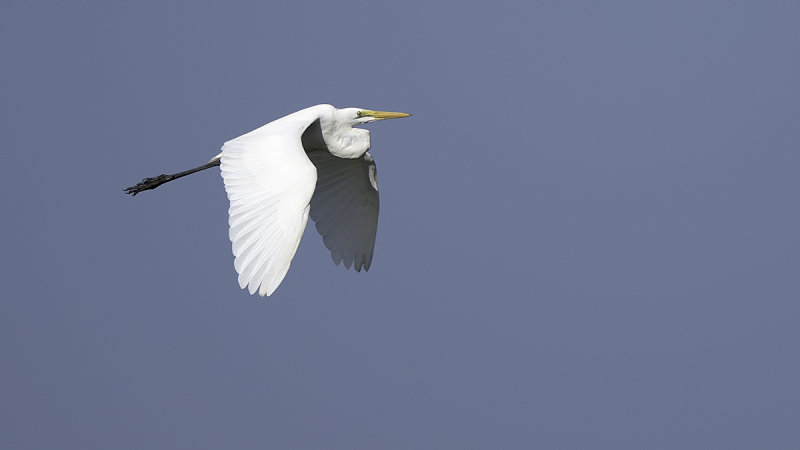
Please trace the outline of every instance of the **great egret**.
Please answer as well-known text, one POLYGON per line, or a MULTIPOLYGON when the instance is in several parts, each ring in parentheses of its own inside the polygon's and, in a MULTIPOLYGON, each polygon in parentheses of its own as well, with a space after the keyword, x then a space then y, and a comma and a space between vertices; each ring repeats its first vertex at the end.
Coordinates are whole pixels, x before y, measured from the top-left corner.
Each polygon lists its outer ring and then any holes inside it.
POLYGON ((369 269, 372 261, 379 207, 376 166, 370 153, 370 131, 353 127, 378 120, 408 117, 407 113, 376 111, 359 108, 338 109, 330 105, 322 104, 297 111, 225 143, 220 153, 204 165, 179 173, 148 178, 136 185, 125 189, 126 193, 134 195, 181 177, 219 165, 229 201, 229 231, 240 288, 248 287, 250 294, 271 295, 283 280, 297 249, 310 213, 334 262, 359 271, 369 269))

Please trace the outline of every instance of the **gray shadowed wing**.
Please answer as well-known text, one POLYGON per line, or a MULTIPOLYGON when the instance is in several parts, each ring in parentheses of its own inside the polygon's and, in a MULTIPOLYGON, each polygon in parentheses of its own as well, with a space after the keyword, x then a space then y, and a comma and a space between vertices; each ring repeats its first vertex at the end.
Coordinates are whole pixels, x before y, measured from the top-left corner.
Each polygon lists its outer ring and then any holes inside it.
POLYGON ((354 267, 359 273, 362 267, 368 271, 372 261, 377 229, 379 206, 379 197, 377 189, 377 176, 375 163, 369 153, 365 153, 361 158, 353 159, 339 158, 326 151, 317 151, 307 152, 308 157, 316 167, 318 177, 315 191, 310 202, 310 215, 325 245, 331 252, 331 257, 338 266, 342 261, 347 268, 354 267))

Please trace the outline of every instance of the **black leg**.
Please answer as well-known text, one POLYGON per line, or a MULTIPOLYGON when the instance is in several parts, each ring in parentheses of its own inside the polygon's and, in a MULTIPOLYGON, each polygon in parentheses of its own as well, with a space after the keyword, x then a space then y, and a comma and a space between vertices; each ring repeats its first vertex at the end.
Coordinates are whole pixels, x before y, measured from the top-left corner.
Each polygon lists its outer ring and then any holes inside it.
POLYGON ((165 183, 199 171, 220 165, 220 159, 216 159, 204 165, 186 171, 173 174, 162 174, 156 177, 146 178, 139 183, 133 186, 124 189, 124 193, 134 196, 139 193, 144 191, 153 189, 165 183))

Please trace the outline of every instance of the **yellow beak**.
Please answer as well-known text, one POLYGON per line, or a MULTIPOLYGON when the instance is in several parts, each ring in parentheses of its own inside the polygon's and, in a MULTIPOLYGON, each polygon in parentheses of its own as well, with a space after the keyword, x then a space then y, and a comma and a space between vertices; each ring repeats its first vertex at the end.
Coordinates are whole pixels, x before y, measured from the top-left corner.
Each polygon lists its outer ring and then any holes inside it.
POLYGON ((361 112, 360 116, 368 116, 373 117, 377 120, 389 119, 409 117, 411 114, 399 112, 374 111, 371 110, 365 110, 361 112))

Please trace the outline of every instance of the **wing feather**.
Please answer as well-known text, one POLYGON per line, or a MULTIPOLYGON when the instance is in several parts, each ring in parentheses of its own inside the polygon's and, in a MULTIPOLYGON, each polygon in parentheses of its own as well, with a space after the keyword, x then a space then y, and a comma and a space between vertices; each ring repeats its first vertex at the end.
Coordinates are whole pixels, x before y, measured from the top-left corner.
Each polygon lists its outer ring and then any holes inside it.
POLYGON ((317 179, 317 171, 305 153, 301 143, 301 134, 319 115, 309 109, 286 117, 226 143, 222 146, 221 161, 221 172, 230 203, 229 214, 229 234, 235 259, 234 266, 239 275, 238 281, 241 288, 248 288, 250 294, 271 295, 282 281, 296 252, 308 218, 311 200, 317 179))
POLYGON ((330 250, 332 259, 337 265, 343 262, 346 268, 354 267, 356 271, 369 270, 372 260, 376 235, 379 209, 379 198, 377 189, 375 164, 369 153, 357 159, 345 159, 337 157, 325 151, 313 151, 308 153, 308 157, 318 170, 316 189, 311 200, 310 215, 326 247, 330 250))

